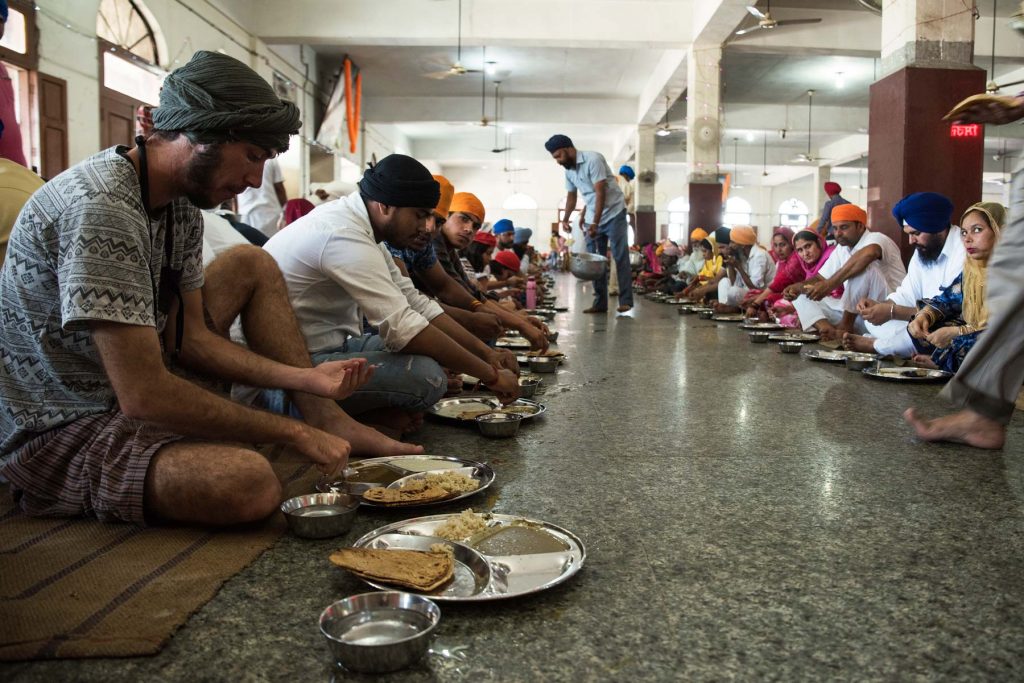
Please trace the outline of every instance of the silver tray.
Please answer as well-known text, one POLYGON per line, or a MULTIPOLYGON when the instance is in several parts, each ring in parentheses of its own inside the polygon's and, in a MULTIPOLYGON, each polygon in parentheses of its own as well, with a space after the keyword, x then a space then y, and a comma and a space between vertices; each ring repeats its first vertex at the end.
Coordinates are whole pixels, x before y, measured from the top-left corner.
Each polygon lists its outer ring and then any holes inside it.
POLYGON ((561 352, 555 352, 554 355, 542 356, 531 356, 528 354, 517 354, 516 357, 517 362, 522 366, 527 366, 532 358, 550 358, 556 360, 561 365, 565 360, 565 354, 561 352))
MULTIPOLYGON (((565 551, 515 555, 490 555, 474 550, 472 538, 466 543, 452 543, 433 536, 435 530, 454 515, 438 515, 404 520, 381 527, 364 535, 351 545, 357 548, 385 548, 428 549, 433 543, 446 543, 456 548, 455 565, 455 579, 434 593, 422 593, 435 600, 457 602, 488 601, 511 598, 536 593, 560 584, 577 574, 586 560, 586 550, 581 540, 574 534, 565 529, 549 523, 517 516, 486 513, 489 528, 518 525, 527 525, 546 532, 566 546, 565 551), (475 557, 483 558, 486 568, 480 566, 475 557), (460 547, 472 551, 468 553, 458 551, 460 547)), ((394 590, 393 586, 366 579, 361 579, 373 587, 384 590, 394 590)), ((407 591, 418 592, 404 587, 407 591)))
POLYGON ((776 331, 786 329, 783 325, 777 323, 765 322, 760 322, 751 324, 745 323, 741 324, 740 328, 753 331, 776 331))
POLYGON ((800 332, 791 332, 789 333, 781 333, 769 335, 769 341, 776 342, 792 342, 811 343, 820 341, 820 336, 816 334, 800 332))
POLYGON ((363 491, 382 484, 362 482, 347 482, 343 480, 317 485, 318 490, 350 494, 359 497, 361 504, 370 507, 399 509, 421 507, 446 504, 476 495, 490 487, 495 480, 495 473, 490 466, 484 463, 464 458, 432 455, 404 455, 365 459, 353 463, 346 469, 343 476, 348 477, 359 469, 372 465, 384 465, 403 474, 403 478, 387 485, 388 488, 397 488, 403 480, 429 472, 457 469, 477 480, 481 484, 477 489, 440 500, 406 505, 389 505, 368 501, 361 498, 363 491))
POLYGON ((936 369, 916 368, 866 368, 861 372, 870 378, 884 381, 916 383, 945 383, 952 377, 953 373, 936 369))
POLYGON ((745 318, 744 314, 723 314, 719 315, 713 315, 711 320, 721 322, 729 322, 742 323, 745 318))
POLYGON ((498 338, 495 342, 495 346, 499 348, 518 349, 530 349, 531 345, 529 341, 523 337, 508 336, 504 336, 498 338))
MULTIPOLYGON (((458 424, 475 424, 475 419, 459 419, 456 415, 466 409, 458 406, 483 405, 491 406, 494 410, 503 407, 501 403, 494 395, 470 395, 445 398, 441 399, 428 410, 427 414, 443 421, 458 424)), ((533 413, 522 415, 523 422, 532 419, 542 414, 547 410, 545 405, 529 399, 520 398, 508 406, 528 406, 534 409, 533 413)))
POLYGON ((877 359, 877 354, 867 354, 859 352, 839 349, 835 350, 827 349, 812 349, 803 351, 801 355, 809 359, 823 362, 844 363, 849 356, 870 356, 877 359))

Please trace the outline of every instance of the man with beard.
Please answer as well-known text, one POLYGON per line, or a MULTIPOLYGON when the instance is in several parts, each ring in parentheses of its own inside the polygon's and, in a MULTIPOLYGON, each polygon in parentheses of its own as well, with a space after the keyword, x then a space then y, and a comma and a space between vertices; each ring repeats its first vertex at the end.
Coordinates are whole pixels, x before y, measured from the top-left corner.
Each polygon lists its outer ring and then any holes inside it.
MULTIPOLYGON (((545 148, 565 171, 566 202, 564 211, 563 230, 572 232, 568 219, 576 208, 578 190, 584 194, 585 214, 589 223, 585 232, 588 252, 603 256, 607 254, 609 246, 619 273, 630 273, 628 246, 628 222, 624 197, 605 158, 600 153, 577 150, 568 136, 555 134, 545 144, 545 148)), ((603 276, 594 282, 594 298, 592 306, 582 312, 596 314, 605 313, 608 308, 609 269, 606 268, 603 276)), ((633 307, 633 294, 631 286, 620 287, 617 312, 624 313, 633 307)))
MULTIPOLYGON (((421 293, 400 270, 387 246, 400 250, 425 245, 429 237, 427 226, 441 197, 440 185, 420 162, 403 154, 391 154, 369 168, 358 184, 359 192, 321 205, 272 237, 264 247, 276 260, 284 276, 290 298, 315 364, 362 356, 378 366, 371 380, 340 405, 363 421, 406 432, 418 428, 424 412, 446 393, 446 368, 478 377, 506 403, 518 397, 517 364, 513 355, 490 348, 447 315, 438 304, 421 293), (363 334, 362 322, 364 317, 379 333, 363 334)), ((279 412, 286 409, 281 392, 264 392, 268 407, 279 412)))
POLYGON ((32 195, 15 224, 0 283, 0 475, 11 483, 13 495, 27 514, 54 516, 86 515, 141 524, 155 521, 221 525, 251 521, 270 515, 280 503, 281 485, 266 459, 246 443, 290 444, 330 475, 345 467, 350 450, 375 455, 421 452, 420 448, 395 441, 350 419, 337 405, 372 374, 364 360, 312 367, 274 261, 257 247, 240 246, 222 255, 203 276, 201 212, 260 182, 264 161, 284 149, 301 124, 295 106, 276 97, 272 88, 249 67, 226 55, 202 51, 166 78, 154 116, 155 132, 136 147, 107 149, 57 176, 32 195), (172 372, 168 364, 204 377, 287 390, 307 421, 299 422, 244 407, 172 372), (227 339, 230 324, 240 314, 251 351, 227 339))
POLYGON ((846 349, 910 358, 916 352, 906 326, 918 312, 917 304, 920 300, 937 296, 943 288, 950 285, 962 271, 966 253, 958 231, 951 229, 950 222, 953 206, 948 198, 938 193, 924 192, 908 195, 894 206, 893 215, 902 226, 914 251, 906 276, 900 286, 883 301, 864 298, 857 303, 857 310, 864 320, 869 337, 849 333, 843 334, 843 344, 846 349))
POLYGON ((787 287, 784 294, 793 301, 803 330, 817 330, 823 339, 831 341, 841 340, 842 334, 855 329, 860 332, 866 331, 863 320, 858 314, 857 303, 864 299, 878 300, 884 298, 899 286, 906 274, 898 246, 887 236, 868 230, 866 212, 856 205, 847 204, 834 207, 831 218, 837 246, 817 274, 805 282, 787 287), (842 298, 837 300, 829 294, 840 286, 844 287, 842 298))

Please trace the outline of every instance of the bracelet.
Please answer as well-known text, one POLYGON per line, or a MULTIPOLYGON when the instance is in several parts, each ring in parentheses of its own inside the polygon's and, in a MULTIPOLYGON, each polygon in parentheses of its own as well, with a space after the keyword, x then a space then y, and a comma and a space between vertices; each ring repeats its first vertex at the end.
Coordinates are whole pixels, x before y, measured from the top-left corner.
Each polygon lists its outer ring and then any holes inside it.
POLYGON ((894 300, 891 304, 890 313, 890 320, 895 320, 894 315, 895 303, 894 300))
POLYGON ((475 309, 480 307, 484 305, 481 301, 474 299, 471 304, 471 308, 475 309))

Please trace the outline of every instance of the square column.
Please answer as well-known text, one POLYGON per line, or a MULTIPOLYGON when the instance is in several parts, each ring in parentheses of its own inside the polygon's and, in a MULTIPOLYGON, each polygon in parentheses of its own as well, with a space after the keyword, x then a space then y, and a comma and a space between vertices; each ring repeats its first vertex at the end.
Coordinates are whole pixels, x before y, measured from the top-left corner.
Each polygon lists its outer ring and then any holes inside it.
POLYGON ((689 228, 702 227, 710 232, 720 226, 722 213, 722 187, 719 180, 720 127, 721 119, 721 79, 720 66, 722 50, 720 45, 708 46, 695 44, 689 51, 687 63, 688 78, 687 107, 687 154, 689 193, 689 228))
POLYGON ((637 130, 637 139, 634 169, 637 175, 634 185, 635 214, 633 219, 635 243, 654 242, 657 238, 657 226, 655 200, 656 182, 644 182, 641 177, 646 178, 648 173, 656 171, 655 137, 656 125, 640 125, 637 130))

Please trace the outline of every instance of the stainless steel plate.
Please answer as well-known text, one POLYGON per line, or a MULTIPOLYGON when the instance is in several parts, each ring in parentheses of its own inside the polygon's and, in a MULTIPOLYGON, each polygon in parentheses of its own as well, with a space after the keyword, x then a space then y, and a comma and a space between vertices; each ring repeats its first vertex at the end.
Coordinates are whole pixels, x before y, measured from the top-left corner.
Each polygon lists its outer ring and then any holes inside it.
POLYGON ((854 351, 821 349, 812 349, 803 351, 801 355, 812 360, 825 362, 844 363, 849 356, 862 356, 869 355, 873 357, 878 357, 874 354, 865 354, 854 351))
POLYGON ((760 322, 756 323, 744 323, 739 326, 743 329, 761 331, 776 331, 786 329, 784 326, 777 323, 767 322, 760 322))
MULTIPOLYGON (((433 600, 459 602, 498 600, 536 593, 560 584, 572 577, 582 568, 586 558, 586 550, 581 540, 568 530, 549 523, 517 516, 486 513, 488 528, 523 526, 544 531, 566 548, 562 551, 512 555, 495 555, 479 553, 490 567, 490 580, 482 591, 467 595, 430 594, 433 600)), ((353 543, 353 547, 408 547, 389 544, 407 542, 394 539, 399 535, 422 537, 427 549, 432 543, 445 542, 433 535, 452 515, 436 515, 405 520, 384 526, 368 533, 353 543)), ((467 545, 471 548, 475 544, 471 541, 454 545, 467 545)), ((379 589, 388 587, 370 583, 379 589)), ((464 588, 461 593, 470 593, 464 588)))
MULTIPOLYGON (((475 420, 471 418, 460 418, 459 414, 476 409, 485 407, 491 410, 496 410, 502 407, 501 403, 494 395, 469 395, 442 399, 429 409, 427 414, 441 420, 459 424, 475 424, 475 420)), ((505 407, 522 407, 522 419, 526 421, 544 413, 547 408, 542 404, 532 400, 521 398, 505 407), (530 412, 524 409, 531 408, 530 412)))
POLYGON ((724 322, 731 322, 742 323, 745 318, 744 314, 723 314, 721 315, 713 315, 711 319, 715 321, 724 322))
POLYGON ((954 374, 940 370, 921 368, 894 368, 867 368, 862 371, 866 376, 883 381, 919 383, 946 383, 954 374))
POLYGON ((769 341, 778 342, 799 342, 808 343, 820 341, 820 336, 816 334, 800 332, 792 332, 788 333, 773 334, 769 336, 769 341))
POLYGON ((495 342, 495 346, 500 348, 517 349, 530 349, 531 345, 529 341, 523 337, 505 336, 507 337, 499 337, 495 342))
POLYGON ((354 495, 360 498, 361 504, 369 507, 390 508, 404 508, 425 507, 446 504, 476 495, 490 487, 495 480, 495 473, 489 465, 473 460, 448 456, 426 455, 404 455, 365 459, 352 463, 345 471, 344 476, 348 477, 362 469, 377 465, 384 465, 393 470, 404 478, 413 475, 448 470, 459 470, 477 480, 481 484, 477 489, 441 500, 410 505, 394 506, 363 500, 360 495, 368 488, 382 485, 390 487, 393 483, 372 483, 339 481, 318 485, 318 489, 354 495))

